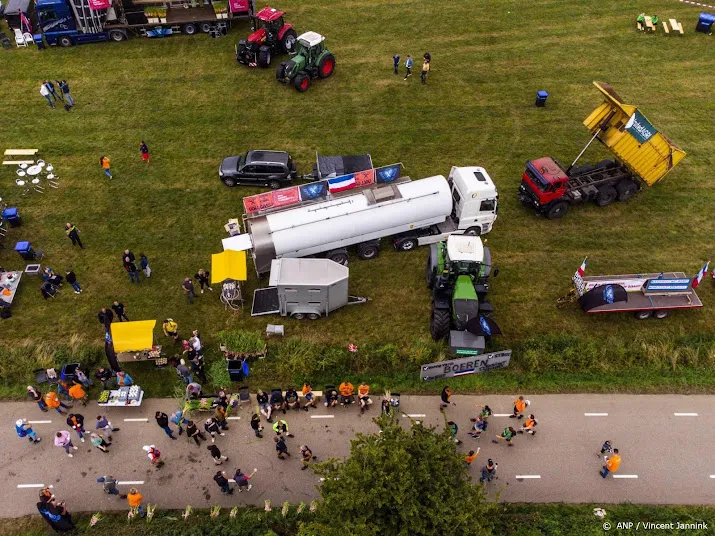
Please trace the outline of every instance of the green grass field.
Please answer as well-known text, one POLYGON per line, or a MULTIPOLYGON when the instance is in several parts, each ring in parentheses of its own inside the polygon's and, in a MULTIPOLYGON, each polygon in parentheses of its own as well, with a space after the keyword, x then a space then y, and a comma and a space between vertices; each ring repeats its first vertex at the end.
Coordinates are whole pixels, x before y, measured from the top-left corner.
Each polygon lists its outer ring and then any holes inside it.
MULTIPOLYGON (((639 322, 628 316, 587 317, 575 306, 557 310, 554 302, 568 290, 572 274, 587 254, 590 274, 681 270, 693 275, 712 254, 715 130, 715 61, 713 38, 693 31, 700 8, 666 0, 424 2, 417 0, 338 0, 331 2, 284 1, 279 4, 298 31, 314 30, 323 33, 337 58, 336 74, 302 94, 275 82, 274 70, 251 69, 234 64, 233 46, 248 30, 248 22, 236 23, 227 38, 213 40, 205 35, 87 45, 66 49, 1 51, 0 100, 0 148, 34 147, 57 168, 62 188, 23 197, 10 167, 0 168, 0 197, 20 209, 25 226, 9 231, 6 250, 0 250, 0 265, 11 270, 25 265, 12 249, 16 240, 28 240, 47 253, 44 262, 57 270, 73 269, 85 290, 80 297, 65 289, 55 300, 43 301, 37 283, 25 278, 10 320, 0 322, 0 339, 7 345, 63 342, 76 335, 91 345, 103 342, 96 311, 116 298, 126 304, 130 319, 177 319, 182 333, 198 327, 209 344, 220 329, 264 329, 267 322, 286 324, 286 333, 322 345, 392 343, 403 349, 428 338, 430 297, 422 279, 426 249, 398 255, 386 243, 376 261, 351 260, 351 293, 372 297, 370 304, 348 308, 315 323, 250 316, 250 297, 259 284, 252 273, 247 286, 248 306, 240 315, 225 311, 214 291, 188 306, 180 288, 182 278, 210 265, 210 254, 220 252, 226 219, 241 216, 241 197, 260 190, 224 187, 216 177, 221 158, 256 147, 289 150, 303 172, 309 172, 316 150, 325 155, 370 152, 377 166, 401 161, 412 178, 448 173, 451 165, 483 165, 501 191, 499 217, 487 240, 501 273, 491 286, 496 318, 504 333, 499 345, 506 348, 530 336, 553 335, 631 341, 636 337, 687 336, 708 332, 715 318, 710 281, 700 287, 704 309, 680 313, 662 321, 639 322), (577 207, 561 221, 548 221, 521 207, 515 194, 526 160, 548 154, 569 163, 590 138, 582 122, 602 99, 591 81, 608 81, 628 103, 638 105, 649 120, 689 154, 663 182, 623 205, 577 207), (67 78, 78 106, 70 112, 50 110, 38 91, 43 78, 67 78), (433 56, 429 85, 421 86, 418 73, 407 81, 392 74, 392 54, 420 58, 426 50, 433 56), (683 21, 685 36, 646 35, 635 31, 635 17, 642 11, 683 21), (149 256, 154 275, 132 286, 119 261, 124 247, 149 256), (88 249, 72 248, 62 229, 66 220, 76 224, 88 249), (111 157, 115 179, 109 183, 97 163, 101 154, 111 157), (153 152, 150 166, 142 164, 137 147, 143 138, 153 152), (536 90, 551 92, 546 109, 533 107, 536 90)), ((595 144, 583 160, 599 161, 607 153, 595 144)))

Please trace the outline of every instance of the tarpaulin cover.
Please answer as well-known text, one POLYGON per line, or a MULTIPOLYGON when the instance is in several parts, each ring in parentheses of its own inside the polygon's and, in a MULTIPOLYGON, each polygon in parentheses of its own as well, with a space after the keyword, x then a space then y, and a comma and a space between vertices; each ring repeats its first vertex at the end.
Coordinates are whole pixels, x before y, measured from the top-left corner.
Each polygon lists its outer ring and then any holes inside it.
POLYGON ((153 331, 156 324, 156 320, 147 320, 143 321, 117 322, 111 324, 111 338, 112 338, 115 352, 136 351, 150 349, 153 344, 153 331))
POLYGON ((587 312, 597 307, 618 302, 628 302, 628 294, 626 290, 623 286, 615 284, 606 284, 597 286, 587 292, 578 299, 579 304, 583 311, 587 312))
POLYGON ((224 252, 212 255, 211 284, 221 283, 228 279, 239 281, 247 281, 247 268, 246 255, 245 251, 226 250, 224 252))
POLYGON ((333 156, 318 156, 317 160, 319 176, 314 179, 321 179, 329 177, 336 177, 370 169, 373 167, 371 157, 368 153, 363 155, 333 156))

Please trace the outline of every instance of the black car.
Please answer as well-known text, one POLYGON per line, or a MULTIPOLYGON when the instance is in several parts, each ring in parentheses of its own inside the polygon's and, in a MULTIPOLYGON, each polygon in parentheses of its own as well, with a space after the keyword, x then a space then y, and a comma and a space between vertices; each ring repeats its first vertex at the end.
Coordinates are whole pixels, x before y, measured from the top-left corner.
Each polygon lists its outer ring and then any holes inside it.
POLYGON ((297 179, 297 169, 288 153, 280 151, 253 150, 248 152, 244 155, 225 158, 219 168, 219 178, 229 187, 240 185, 266 186, 276 189, 291 185, 293 179, 297 179))

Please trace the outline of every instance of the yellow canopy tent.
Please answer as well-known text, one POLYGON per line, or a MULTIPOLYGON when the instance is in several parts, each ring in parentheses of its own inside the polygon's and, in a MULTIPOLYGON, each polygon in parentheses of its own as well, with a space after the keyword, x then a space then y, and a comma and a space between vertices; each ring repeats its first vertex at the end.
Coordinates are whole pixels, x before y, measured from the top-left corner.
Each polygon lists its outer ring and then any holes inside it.
POLYGON ((211 284, 221 283, 228 279, 239 281, 247 281, 247 272, 246 251, 241 251, 227 250, 221 253, 212 255, 211 284))
POLYGON ((147 320, 143 321, 119 322, 111 323, 111 333, 115 352, 121 352, 145 350, 150 349, 153 344, 153 330, 156 324, 156 320, 147 320))

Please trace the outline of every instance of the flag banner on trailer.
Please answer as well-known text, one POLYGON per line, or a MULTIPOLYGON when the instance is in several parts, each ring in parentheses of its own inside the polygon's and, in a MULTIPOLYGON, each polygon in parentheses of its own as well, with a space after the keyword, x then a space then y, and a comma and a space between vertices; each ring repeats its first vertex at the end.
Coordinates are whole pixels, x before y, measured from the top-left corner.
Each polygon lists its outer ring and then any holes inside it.
POLYGON ((654 135, 658 132, 640 112, 637 109, 632 116, 631 116, 626 124, 625 129, 641 144, 645 143, 654 135))
POLYGON ((375 183, 375 169, 370 169, 354 173, 355 181, 355 186, 358 187, 368 186, 375 183))
POLYGON ((299 186, 300 200, 305 201, 328 197, 328 185, 327 181, 319 181, 299 186))
POLYGON ((392 165, 380 167, 375 169, 375 175, 376 183, 388 183, 393 181, 397 179, 401 176, 401 164, 397 163, 392 165))
POLYGON ((111 8, 111 4, 110 0, 88 0, 89 8, 94 11, 111 8))
POLYGON ((605 284, 596 287, 587 292, 578 299, 579 304, 583 311, 587 312, 597 307, 614 303, 628 301, 628 294, 623 286, 615 284, 605 284))
POLYGON ((296 186, 255 195, 243 198, 244 208, 246 213, 253 213, 274 208, 279 208, 297 204, 301 201, 299 187, 296 186))
POLYGON ((328 187, 330 192, 340 192, 357 187, 356 186, 355 174, 350 174, 328 179, 328 187))
POLYGON ((249 4, 250 0, 229 0, 229 5, 231 13, 236 13, 245 12, 249 11, 249 4))

